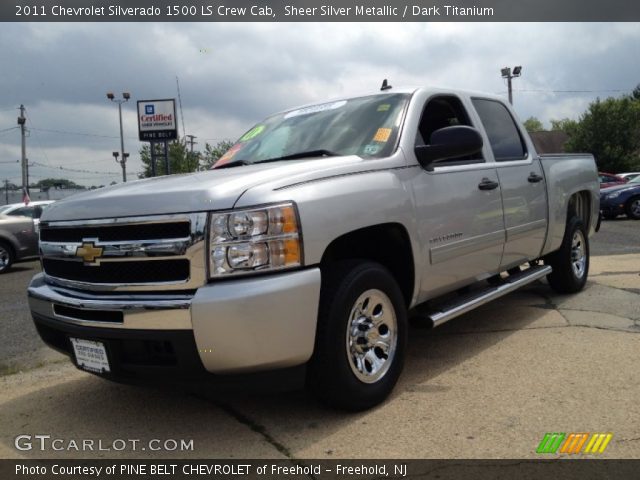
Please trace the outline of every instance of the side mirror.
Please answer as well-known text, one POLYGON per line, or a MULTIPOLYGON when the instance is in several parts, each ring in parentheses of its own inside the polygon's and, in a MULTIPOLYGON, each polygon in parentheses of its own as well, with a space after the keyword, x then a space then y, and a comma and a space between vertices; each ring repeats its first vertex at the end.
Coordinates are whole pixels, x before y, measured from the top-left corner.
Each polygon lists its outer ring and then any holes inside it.
POLYGON ((432 133, 429 145, 420 145, 415 147, 415 153, 418 160, 423 168, 427 168, 433 163, 440 161, 467 155, 471 155, 480 151, 483 145, 483 141, 479 132, 474 128, 467 126, 451 126, 436 130, 432 133))

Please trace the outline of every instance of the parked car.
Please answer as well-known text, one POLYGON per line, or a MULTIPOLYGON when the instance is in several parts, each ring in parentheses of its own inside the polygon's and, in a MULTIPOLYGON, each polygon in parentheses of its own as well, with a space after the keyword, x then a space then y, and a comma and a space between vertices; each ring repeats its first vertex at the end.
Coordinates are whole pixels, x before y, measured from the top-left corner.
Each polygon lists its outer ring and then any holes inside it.
POLYGON ((384 84, 383 91, 290 109, 270 116, 247 131, 210 171, 142 180, 80 194, 57 202, 45 211, 39 228, 43 272, 34 277, 28 289, 31 314, 44 342, 68 355, 77 367, 109 379, 127 382, 203 382, 223 387, 232 385, 307 386, 328 404, 350 410, 366 409, 383 401, 401 376, 407 345, 409 315, 420 315, 430 326, 437 326, 545 276, 555 291, 574 294, 585 286, 589 268, 589 237, 595 232, 600 208, 597 167, 591 154, 539 155, 509 103, 495 95, 431 88, 391 89, 384 84), (493 284, 484 281, 499 276, 493 284))
POLYGON ((600 184, 600 188, 607 188, 611 186, 619 185, 627 183, 628 180, 621 177, 617 175, 608 173, 598 172, 599 180, 600 184))
POLYGON ((0 206, 0 215, 15 216, 26 216, 34 219, 36 225, 37 225, 44 209, 54 202, 53 200, 46 200, 44 201, 33 201, 28 204, 22 203, 17 203, 0 206))
POLYGON ((33 219, 22 216, 9 216, 0 214, 0 274, 5 273, 11 266, 15 262, 29 259, 38 255, 38 235, 36 232, 33 219))
POLYGON ((611 219, 623 214, 626 214, 630 219, 640 220, 640 175, 625 184, 609 187, 601 190, 600 195, 600 205, 602 216, 606 219, 611 219))
POLYGON ((640 174, 640 172, 628 172, 624 173, 618 174, 618 176, 625 179, 629 181, 639 176, 640 174))

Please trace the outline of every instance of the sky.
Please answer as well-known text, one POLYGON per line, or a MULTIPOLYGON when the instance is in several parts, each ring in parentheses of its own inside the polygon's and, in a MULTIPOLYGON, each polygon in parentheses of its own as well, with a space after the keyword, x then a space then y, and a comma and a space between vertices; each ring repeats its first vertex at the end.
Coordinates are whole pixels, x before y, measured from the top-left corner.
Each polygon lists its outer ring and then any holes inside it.
POLYGON ((135 100, 178 97, 176 76, 180 86, 182 113, 178 111, 179 135, 196 135, 195 151, 224 139, 234 140, 267 115, 297 105, 377 91, 384 77, 394 86, 432 85, 507 95, 506 81, 499 76, 501 67, 522 65, 522 76, 513 80, 515 110, 522 120, 534 115, 548 128, 550 119, 579 118, 594 99, 627 94, 640 82, 640 64, 637 60, 640 41, 639 23, 199 23, 3 23, 0 34, 0 178, 20 185, 20 134, 16 121, 21 103, 27 108, 27 148, 31 183, 46 178, 67 178, 85 186, 106 185, 123 177, 111 153, 120 149, 118 108, 106 98, 106 92, 131 92, 131 100, 123 105, 125 149, 131 155, 127 164, 127 179, 134 179, 141 170, 135 100))

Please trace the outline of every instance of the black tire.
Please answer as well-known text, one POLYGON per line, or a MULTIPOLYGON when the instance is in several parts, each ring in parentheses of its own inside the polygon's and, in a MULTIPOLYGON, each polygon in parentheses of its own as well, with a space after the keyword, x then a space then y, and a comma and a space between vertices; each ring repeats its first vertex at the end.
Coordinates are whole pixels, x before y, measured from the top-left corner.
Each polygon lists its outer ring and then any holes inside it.
POLYGON ((13 263, 15 259, 12 247, 5 242, 0 241, 0 274, 7 272, 13 263))
POLYGON ((552 289, 559 293, 575 293, 583 289, 587 279, 589 268, 589 241, 584 223, 578 217, 574 216, 568 220, 564 237, 560 249, 545 257, 545 263, 551 266, 554 270, 546 277, 552 289), (578 261, 580 256, 583 260, 582 262, 578 261))
POLYGON ((630 198, 625 205, 625 212, 628 217, 635 220, 640 220, 640 196, 630 198))
POLYGON ((395 279, 385 267, 376 263, 365 261, 348 261, 338 263, 323 273, 317 333, 314 354, 310 363, 307 384, 320 400, 333 407, 351 411, 358 411, 370 408, 384 401, 396 384, 403 367, 407 338, 407 315, 404 297, 395 279), (379 345, 387 347, 387 356, 379 345), (363 307, 356 311, 357 304, 363 307), (380 321, 376 327, 373 321, 380 321), (361 369, 356 365, 359 359, 361 369), (379 346, 372 347, 372 342, 379 346))

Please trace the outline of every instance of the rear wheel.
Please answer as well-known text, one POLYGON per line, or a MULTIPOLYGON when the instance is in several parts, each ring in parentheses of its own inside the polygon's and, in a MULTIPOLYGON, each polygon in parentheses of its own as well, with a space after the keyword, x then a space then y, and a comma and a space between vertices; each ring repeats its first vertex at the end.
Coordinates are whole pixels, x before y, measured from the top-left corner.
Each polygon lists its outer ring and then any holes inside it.
POLYGON ((553 270, 547 277, 549 283, 552 288, 559 293, 574 293, 580 291, 584 286, 587 279, 589 267, 589 247, 588 238, 584 224, 578 217, 574 216, 568 220, 562 244, 560 249, 546 257, 545 263, 552 266, 553 270))
POLYGON ((625 211, 628 217, 635 220, 640 220, 640 197, 633 197, 626 202, 625 207, 625 211))
POLYGON ((9 245, 4 242, 0 242, 0 274, 6 272, 10 268, 14 261, 14 257, 13 250, 9 245))
POLYGON ((354 411, 370 408, 383 401, 393 389, 401 373, 404 358, 407 332, 407 314, 402 293, 394 278, 386 268, 374 262, 343 262, 323 273, 323 280, 315 352, 310 365, 308 384, 320 399, 331 406, 354 411))

